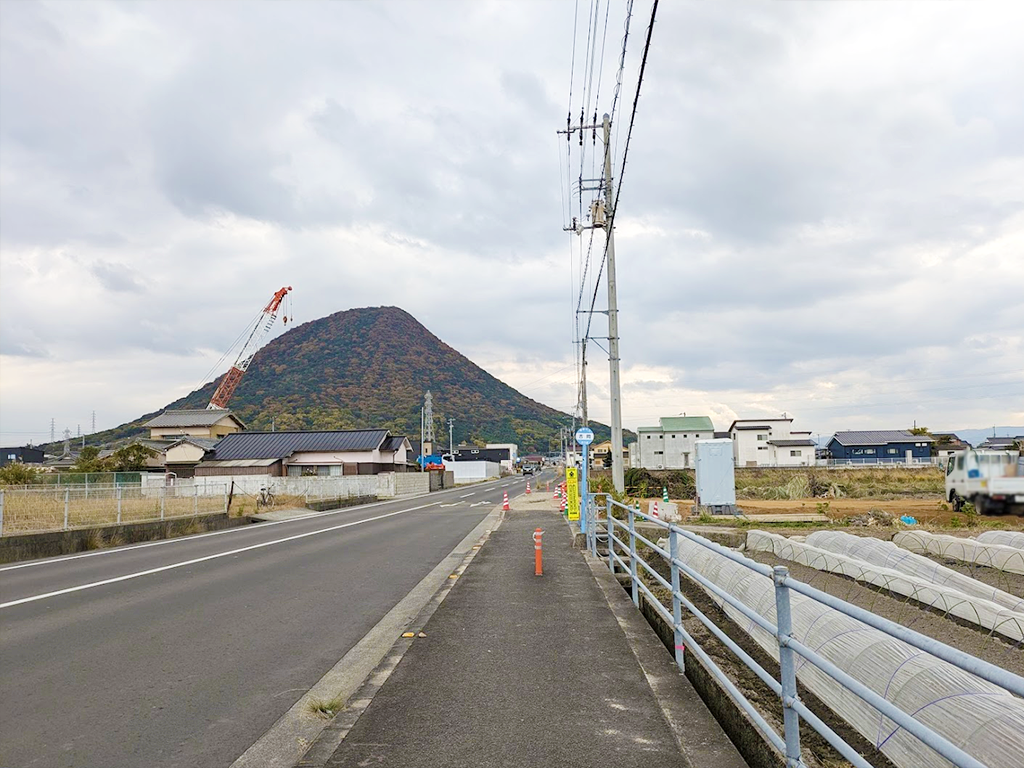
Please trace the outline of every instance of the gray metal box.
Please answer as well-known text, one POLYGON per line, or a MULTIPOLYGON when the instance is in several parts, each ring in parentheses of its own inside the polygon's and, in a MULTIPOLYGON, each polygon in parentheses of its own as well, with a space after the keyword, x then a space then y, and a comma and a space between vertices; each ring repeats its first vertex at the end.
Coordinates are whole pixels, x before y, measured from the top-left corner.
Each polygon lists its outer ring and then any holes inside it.
POLYGON ((729 507, 731 511, 735 509, 736 502, 732 440, 725 438, 699 440, 695 442, 696 464, 696 505, 706 507, 729 507))

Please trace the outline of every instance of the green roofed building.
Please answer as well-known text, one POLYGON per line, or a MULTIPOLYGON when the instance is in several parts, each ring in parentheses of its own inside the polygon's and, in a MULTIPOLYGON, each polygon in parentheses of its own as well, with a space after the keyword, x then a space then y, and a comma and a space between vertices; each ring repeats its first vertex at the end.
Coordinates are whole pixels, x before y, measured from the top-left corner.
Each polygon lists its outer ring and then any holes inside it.
POLYGON ((694 444, 697 439, 714 439, 714 427, 710 418, 705 416, 675 416, 659 418, 659 426, 638 428, 638 444, 639 466, 648 469, 674 469, 693 468, 695 459, 694 444))

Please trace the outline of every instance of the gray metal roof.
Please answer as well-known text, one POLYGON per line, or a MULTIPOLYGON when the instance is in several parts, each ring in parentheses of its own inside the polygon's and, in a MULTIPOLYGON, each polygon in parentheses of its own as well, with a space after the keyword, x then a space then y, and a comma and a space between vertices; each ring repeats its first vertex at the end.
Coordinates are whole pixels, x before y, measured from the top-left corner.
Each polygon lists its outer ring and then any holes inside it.
POLYGON ((173 441, 169 447, 173 447, 183 443, 188 443, 207 451, 213 450, 221 438, 201 438, 190 436, 186 436, 173 441))
POLYGON ((781 439, 779 440, 772 440, 766 441, 771 445, 779 447, 811 447, 816 444, 810 439, 781 439))
POLYGON ((767 431, 771 429, 770 425, 763 424, 759 425, 746 425, 736 426, 732 427, 737 431, 751 430, 762 431, 767 431))
POLYGON ((204 426, 211 426, 217 423, 226 416, 241 424, 240 420, 228 410, 212 409, 193 409, 191 410, 167 410, 142 426, 149 428, 166 428, 204 426))
POLYGON ((405 436, 390 436, 385 440, 380 449, 383 451, 397 451, 402 445, 406 438, 405 436))
POLYGON ((390 434, 386 429, 369 430, 284 432, 239 432, 228 434, 219 441, 212 458, 217 461, 243 459, 285 458, 296 452, 333 452, 370 451, 380 448, 390 434))
POLYGON ((880 445, 892 443, 934 442, 929 435, 915 435, 906 430, 880 430, 878 431, 846 431, 836 432, 833 439, 845 446, 862 445, 880 445))

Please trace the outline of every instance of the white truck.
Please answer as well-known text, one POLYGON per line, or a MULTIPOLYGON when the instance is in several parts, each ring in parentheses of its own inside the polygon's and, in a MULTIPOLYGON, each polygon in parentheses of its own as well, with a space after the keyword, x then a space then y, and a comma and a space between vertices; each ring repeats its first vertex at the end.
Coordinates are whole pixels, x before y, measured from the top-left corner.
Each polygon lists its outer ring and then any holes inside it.
POLYGON ((961 511, 965 502, 971 502, 979 514, 1001 514, 1009 512, 1024 515, 1024 466, 1020 452, 1014 451, 1003 451, 967 449, 949 457, 946 469, 945 486, 947 500, 952 504, 955 511, 961 511))

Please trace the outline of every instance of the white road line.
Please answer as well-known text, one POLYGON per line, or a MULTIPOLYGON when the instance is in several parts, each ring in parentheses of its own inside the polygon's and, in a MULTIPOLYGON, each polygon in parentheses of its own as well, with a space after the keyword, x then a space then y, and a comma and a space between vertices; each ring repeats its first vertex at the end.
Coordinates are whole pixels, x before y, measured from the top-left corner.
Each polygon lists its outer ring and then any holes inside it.
POLYGON ((473 508, 484 505, 488 505, 492 503, 493 502, 481 501, 471 504, 470 503, 470 508, 473 508))
MULTIPOLYGON (((0 572, 63 562, 91 557, 111 555, 143 548, 193 541, 203 538, 233 533, 260 530, 279 525, 314 519, 394 503, 402 499, 389 499, 376 502, 306 515, 297 518, 247 525, 216 531, 100 550, 80 554, 34 560, 1 567, 0 572)), ((430 494, 406 497, 409 500, 425 497, 430 494)))
POLYGON ((326 528, 273 540, 185 561, 98 581, 10 601, 0 604, 0 609, 6 608, 123 581, 191 565, 223 557, 231 556, 277 544, 313 536, 383 519, 436 505, 438 501, 434 503, 384 514, 369 518, 337 525, 326 528))
POLYGON ((465 494, 459 497, 460 498, 465 498, 470 497, 475 495, 475 491, 471 493, 465 494))

